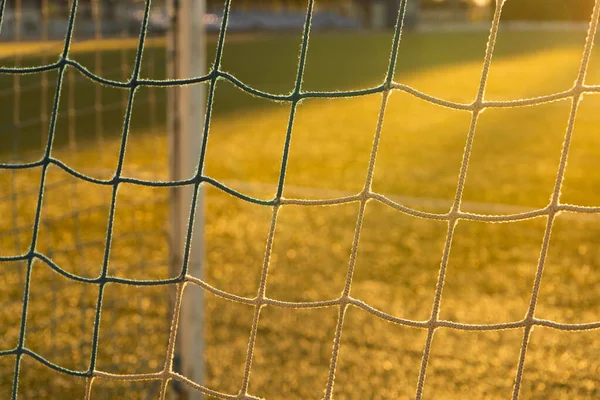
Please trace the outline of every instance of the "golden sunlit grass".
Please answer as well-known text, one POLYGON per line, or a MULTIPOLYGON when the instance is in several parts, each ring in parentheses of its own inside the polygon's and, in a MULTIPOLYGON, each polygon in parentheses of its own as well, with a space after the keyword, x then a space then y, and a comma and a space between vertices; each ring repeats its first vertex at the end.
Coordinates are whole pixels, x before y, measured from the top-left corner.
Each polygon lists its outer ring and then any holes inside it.
MULTIPOLYGON (((552 191, 570 106, 570 99, 539 106, 485 111, 479 121, 464 193, 464 211, 501 213, 545 207, 552 191)), ((527 311, 546 220, 541 218, 501 225, 460 221, 455 232, 439 318, 466 323, 497 323, 521 320, 527 311)), ((439 108, 397 91, 389 100, 375 171, 373 190, 422 210, 446 213, 453 198, 470 116, 467 112, 439 108)), ((372 200, 367 206, 351 295, 385 312, 408 319, 429 319, 447 226, 445 222, 417 219, 372 200)), ((293 131, 284 197, 324 198, 357 193, 363 186, 381 96, 372 95, 353 99, 306 100, 299 106, 293 131)), ((343 289, 359 204, 324 207, 283 206, 278 218, 266 296, 277 300, 310 301, 337 298, 343 289)), ((226 81, 218 84, 205 173, 249 195, 269 200, 275 193, 289 109, 285 103, 267 107, 265 102, 234 91, 226 81)), ((268 399, 320 399, 326 384, 338 309, 292 310, 266 306, 261 314, 249 393, 268 399)), ((427 331, 390 324, 351 306, 345 321, 335 387, 336 399, 413 399, 427 331)), ((37 248, 67 271, 88 277, 98 276, 103 260, 111 188, 83 182, 52 166, 49 171, 37 248)), ((423 398, 510 398, 523 330, 475 333, 441 328, 435 333, 423 398)), ((577 324, 599 320, 600 260, 597 253, 600 217, 561 213, 555 222, 536 317, 577 324)), ((239 200, 209 186, 205 190, 206 281, 221 290, 248 297, 256 296, 272 209, 239 200)), ((97 369, 110 372, 139 373, 160 370, 164 361, 170 307, 168 288, 132 288, 108 284, 103 308, 97 369)), ((33 269, 26 346, 61 366, 81 371, 88 369, 96 287, 68 281, 37 261, 33 269)), ((547 41, 547 33, 507 34, 499 36, 499 57, 493 61, 486 99, 503 100, 547 94, 569 89, 576 77, 584 32, 538 47, 531 44, 547 41)), ((163 278, 168 276, 168 190, 120 186, 108 273, 127 278, 163 278)), ((596 398, 600 393, 598 382, 600 345, 595 332, 570 333, 538 327, 533 332, 524 372, 522 398, 596 398)), ((402 45, 396 81, 450 100, 468 102, 475 98, 486 37, 447 34, 408 35, 402 45), (470 50, 450 62, 432 61, 426 68, 410 67, 433 54, 443 54, 463 39, 470 50)), ((206 387, 234 395, 240 390, 253 309, 206 293, 206 387)), ((600 205, 598 162, 598 98, 586 94, 579 110, 562 196, 563 203, 600 205)), ((0 213, 4 216, 0 246, 2 256, 26 252, 30 242, 40 170, 2 171, 0 213)), ((50 370, 25 355, 19 389, 24 398, 81 395, 82 381, 50 370)), ((163 176, 167 162, 166 138, 135 131, 130 136, 125 161, 126 176, 163 176)), ((0 320, 7 329, 0 339, 0 349, 11 349, 17 344, 24 275, 24 263, 3 264, 0 320)), ((102 149, 82 145, 76 154, 57 146, 53 155, 78 170, 106 178, 113 173, 119 142, 111 139, 102 149), (111 156, 100 160, 98 151, 111 156)), ((317 59, 308 57, 306 85, 316 88, 343 79, 328 72, 337 57, 319 51, 343 40, 333 34, 313 37, 317 59), (320 70, 323 84, 314 80, 320 70)), ((117 385, 98 380, 94 387, 96 398, 142 398, 141 392, 155 394, 156 384, 117 385)), ((1 357, 0 362, 0 399, 9 396, 15 358, 1 357)), ((384 47, 390 42, 383 35, 362 37, 334 50, 344 54, 355 46, 384 47)), ((250 43, 230 48, 229 70, 240 69, 250 43)), ((257 53, 292 41, 279 38, 255 42, 257 53)), ((600 75, 592 67, 587 83, 597 85, 600 75)), ((373 75, 359 86, 377 85, 379 75, 373 75)))

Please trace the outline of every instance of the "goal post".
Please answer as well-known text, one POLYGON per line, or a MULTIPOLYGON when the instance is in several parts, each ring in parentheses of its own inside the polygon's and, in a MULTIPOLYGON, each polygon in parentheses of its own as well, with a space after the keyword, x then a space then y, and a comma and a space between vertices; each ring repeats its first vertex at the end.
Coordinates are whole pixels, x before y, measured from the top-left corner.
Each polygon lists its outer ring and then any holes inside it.
MULTIPOLYGON (((191 85, 171 87, 169 93, 169 132, 171 180, 176 181, 190 179, 196 173, 202 140, 205 106, 205 86, 202 82, 191 85)), ((168 37, 168 46, 169 74, 170 78, 185 78, 204 75, 206 66, 205 33, 203 23, 203 18, 205 11, 205 0, 169 0, 170 27, 168 37)), ((176 368, 185 376, 197 384, 204 384, 204 300, 202 291, 198 288, 188 286, 184 294, 180 314, 176 350, 176 368)), ((173 188, 171 200, 172 260, 172 275, 176 276, 181 273, 184 258, 190 220, 190 208, 194 185, 187 185, 173 188)), ((188 274, 198 278, 203 278, 203 203, 202 186, 198 195, 188 262, 188 274)), ((182 387, 184 399, 199 400, 204 397, 201 392, 182 387)))

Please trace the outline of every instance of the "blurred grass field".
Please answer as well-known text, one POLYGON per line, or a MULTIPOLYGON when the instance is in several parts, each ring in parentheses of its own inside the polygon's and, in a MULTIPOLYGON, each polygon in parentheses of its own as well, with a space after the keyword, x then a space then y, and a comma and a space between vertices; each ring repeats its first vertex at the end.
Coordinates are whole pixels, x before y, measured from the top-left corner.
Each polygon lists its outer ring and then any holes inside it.
MULTIPOLYGON (((570 106, 570 99, 532 107, 486 110, 479 120, 465 188, 463 210, 499 214, 545 207, 552 191, 570 106)), ((460 221, 455 232, 439 318, 466 323, 496 323, 521 320, 526 315, 545 225, 545 217, 507 224, 460 221)), ((394 92, 389 100, 376 164, 373 190, 419 210, 447 212, 452 202, 471 114, 437 107, 402 92, 394 92)), ((351 295, 399 318, 429 319, 447 226, 445 222, 416 219, 373 200, 367 206, 351 295)), ((284 197, 325 198, 360 192, 363 186, 381 98, 379 94, 349 99, 302 101, 296 113, 284 197)), ((266 296, 277 300, 310 301, 337 298, 343 288, 359 204, 355 203, 326 207, 284 206, 279 214, 266 296)), ((275 193, 290 106, 250 96, 225 81, 218 82, 204 173, 250 195, 269 200, 275 193)), ((267 399, 320 399, 325 388, 338 309, 292 310, 266 306, 261 315, 249 392, 267 399)), ((345 321, 335 387, 336 399, 406 399, 413 398, 427 331, 390 324, 351 306, 345 321)), ((440 328, 436 331, 424 391, 425 399, 510 398, 523 330, 477 333, 440 328)), ((67 271, 89 277, 98 276, 102 263, 111 189, 76 179, 54 166, 49 168, 37 248, 67 271)), ((567 323, 600 321, 599 216, 561 213, 555 221, 536 317, 567 323)), ((88 369, 97 287, 69 281, 38 261, 34 264, 25 346, 59 365, 79 371, 88 369)), ((161 370, 165 354, 169 320, 168 287, 138 288, 108 284, 102 314, 97 368, 107 372, 138 373, 161 370)), ((486 100, 506 100, 543 95, 570 89, 576 77, 586 32, 502 31, 499 36, 486 91, 486 100)), ((205 187, 206 282, 222 290, 253 298, 257 290, 272 209, 244 202, 211 187, 205 187)), ((407 33, 401 39, 395 81, 447 100, 469 102, 475 98, 487 37, 485 32, 407 33)), ((600 344, 595 331, 571 333, 535 327, 525 365, 522 398, 591 399, 600 397, 600 344)), ((167 189, 120 185, 109 268, 111 274, 131 279, 169 277, 167 189)), ((104 143, 97 144, 96 113, 74 115, 78 149, 68 149, 69 95, 78 109, 94 108, 96 84, 79 76, 72 91, 67 78, 63 87, 53 155, 75 169, 98 178, 111 178, 117 161, 123 112, 122 90, 102 86, 104 143)), ((318 33, 311 35, 303 90, 338 90, 369 87, 382 83, 389 57, 391 34, 318 33)), ((241 384, 253 309, 206 294, 206 387, 235 395, 241 384)), ((299 33, 226 42, 222 68, 253 87, 273 93, 288 93, 293 87, 298 57, 299 33)), ((137 91, 125 161, 126 176, 167 177, 165 90, 141 88, 137 91), (158 104, 156 113, 149 105, 150 90, 158 104)), ((564 204, 600 205, 599 98, 586 94, 580 106, 561 199, 564 204)), ((20 110, 22 121, 39 121, 23 127, 13 127, 13 76, 0 75, 2 99, 0 153, 2 161, 40 159, 47 127, 40 124, 40 74, 20 77, 23 87, 39 87, 22 93, 20 110)), ((0 255, 24 254, 31 241, 40 170, 0 171, 0 255)), ((3 263, 0 278, 0 351, 17 346, 25 272, 24 263, 3 263)), ((85 381, 55 372, 24 355, 19 392, 22 398, 80 398, 85 381)), ((155 384, 116 384, 97 379, 93 398, 155 398, 155 384)), ((94 71, 96 53, 84 47, 71 56, 102 77, 121 79, 121 51, 102 50, 102 70, 94 71)), ((143 76, 165 77, 163 47, 150 46, 144 53, 143 76)), ((0 399, 10 395, 14 364, 13 357, 0 357, 0 399)), ((595 50, 586 83, 600 84, 600 57, 595 50)), ((40 57, 24 57, 20 65, 39 65, 40 57)), ((214 41, 209 41, 209 61, 214 55, 214 41)), ((133 67, 132 48, 124 53, 133 67)), ((49 72, 50 89, 57 72, 49 72)))

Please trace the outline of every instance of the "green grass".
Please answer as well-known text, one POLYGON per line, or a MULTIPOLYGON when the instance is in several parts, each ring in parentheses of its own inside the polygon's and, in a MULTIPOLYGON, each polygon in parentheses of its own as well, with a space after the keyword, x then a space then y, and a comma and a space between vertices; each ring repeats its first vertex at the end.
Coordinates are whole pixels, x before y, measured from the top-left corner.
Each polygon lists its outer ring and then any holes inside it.
MULTIPOLYGON (((463 211, 494 212, 545 207, 552 191, 571 102, 566 100, 533 107, 485 110, 479 121, 465 188, 463 211)), ((460 221, 455 232, 439 318, 468 323, 495 323, 521 320, 526 313, 545 226, 544 217, 505 225, 460 221)), ((388 104, 375 171, 373 190, 422 210, 446 213, 453 198, 470 116, 467 112, 440 108, 401 92, 394 92, 388 104)), ((351 295, 399 318, 429 319, 447 223, 412 218, 373 200, 367 205, 351 295)), ((381 98, 380 94, 350 99, 303 101, 297 109, 284 197, 326 198, 362 190, 381 98)), ((278 300, 309 301, 337 298, 343 289, 358 208, 356 203, 327 207, 283 206, 278 218, 266 296, 278 300)), ((253 196, 268 199, 275 193, 290 106, 251 97, 222 80, 217 86, 205 174, 253 196)), ((266 306, 261 315, 249 392, 268 399, 321 399, 326 382, 338 309, 290 310, 266 306)), ((395 399, 413 398, 427 331, 390 324, 351 306, 345 321, 335 387, 336 399, 395 399)), ((425 386, 425 398, 510 398, 523 330, 477 333, 440 329, 436 331, 425 386)), ((77 180, 53 166, 49 169, 38 248, 66 270, 86 276, 97 276, 102 262, 110 189, 77 180)), ((598 254, 599 217, 564 213, 556 217, 536 317, 571 323, 598 321, 600 275, 598 254)), ((206 281, 219 289, 249 297, 256 295, 272 209, 247 203, 208 186, 205 200, 206 281)), ((132 374, 160 370, 165 354, 169 312, 167 288, 136 288, 108 285, 102 314, 98 370, 132 374)), ((486 93, 487 100, 505 100, 548 94, 570 88, 577 74, 585 32, 500 32, 486 93)), ((34 264, 26 345, 61 366, 87 370, 97 288, 68 281, 38 262, 34 264)), ((396 81, 450 101, 471 102, 477 90, 486 40, 486 33, 407 34, 401 40, 396 81)), ((600 345, 595 331, 572 333, 537 327, 533 333, 525 367, 522 398, 597 398, 600 345)), ((167 190, 120 185, 109 273, 127 278, 163 278, 168 276, 167 190)), ((356 35, 331 33, 311 36, 304 83, 304 90, 337 90, 375 86, 382 81, 389 55, 390 33, 356 35)), ((206 294, 206 386, 235 395, 241 384, 253 309, 206 294)), ((298 34, 230 42, 225 48, 223 68, 254 87, 276 94, 292 90, 298 56, 298 34)), ((105 144, 96 143, 94 114, 75 118, 77 151, 68 149, 68 117, 59 120, 53 154, 74 168, 98 177, 110 177, 116 162, 124 108, 103 113, 105 144)), ((561 199, 565 203, 600 205, 598 165, 598 98, 586 94, 579 111, 561 199)), ((2 256, 24 253, 30 241, 40 171, 1 172, 3 222, 0 249, 2 256)), ((125 161, 126 175, 166 174, 165 111, 155 112, 149 104, 150 89, 138 90, 125 161)), ((20 392, 25 398, 81 396, 84 382, 55 372, 24 356, 20 392)), ((11 349, 17 344, 24 276, 22 263, 4 264, 0 280, 0 320, 6 329, 0 340, 0 349, 11 349)), ((21 159, 39 158, 45 129, 39 126, 2 133, 2 160, 14 159, 13 145, 21 159)), ((94 385, 95 398, 136 398, 132 390, 153 391, 148 383, 116 385, 98 379, 94 385)), ((73 90, 77 109, 94 105, 95 83, 79 80, 73 90)), ((0 399, 9 396, 15 358, 0 357, 0 399)), ((23 120, 39 117, 39 90, 22 97, 23 120)), ((145 52, 145 62, 155 61, 155 77, 164 77, 164 51, 156 47, 145 52)), ((117 69, 111 77, 120 80, 120 52, 103 52, 104 70, 117 69)), ((586 83, 600 83, 599 56, 594 52, 586 83)), ((120 103, 123 90, 103 88, 104 104, 120 103)), ((0 120, 10 126, 14 104, 9 93, 0 120)), ((72 57, 93 69, 95 53, 77 52, 72 57)), ((61 114, 68 112, 69 84, 67 79, 61 100, 61 114)), ((167 90, 153 89, 159 111, 167 90)), ((12 88, 12 77, 0 76, 0 88, 12 88)), ((22 85, 40 82, 39 74, 22 78, 22 85)), ((40 62, 26 57, 23 64, 40 62)))

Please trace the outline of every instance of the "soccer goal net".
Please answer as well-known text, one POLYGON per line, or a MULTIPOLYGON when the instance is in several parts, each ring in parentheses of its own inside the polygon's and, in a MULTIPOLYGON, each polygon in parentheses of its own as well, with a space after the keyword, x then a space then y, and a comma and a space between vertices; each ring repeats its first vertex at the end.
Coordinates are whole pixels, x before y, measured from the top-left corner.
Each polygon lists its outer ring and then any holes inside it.
MULTIPOLYGON (((163 3, 149 0, 121 10, 118 4, 98 0, 72 1, 63 9, 50 0, 42 0, 31 13, 25 0, 1 1, 2 34, 11 38, 2 44, 1 92, 3 99, 0 177, 0 215, 1 274, 0 321, 4 329, 0 342, 0 397, 47 397, 51 388, 74 398, 166 398, 182 393, 225 399, 258 399, 266 396, 255 387, 274 387, 273 391, 303 398, 308 381, 319 385, 314 398, 334 399, 342 375, 347 398, 401 397, 387 386, 392 362, 382 357, 369 379, 362 379, 361 367, 369 364, 367 351, 378 346, 370 339, 419 341, 418 351, 408 343, 381 350, 404 352, 415 368, 399 381, 417 399, 423 398, 437 332, 518 332, 518 351, 514 354, 510 390, 514 400, 521 394, 532 331, 537 327, 573 332, 600 328, 600 322, 566 323, 538 317, 536 311, 553 228, 560 213, 597 214, 600 208, 561 203, 561 192, 578 109, 583 95, 600 92, 600 86, 585 83, 600 15, 600 0, 596 0, 574 84, 562 92, 510 101, 487 100, 485 94, 505 0, 496 1, 475 98, 466 104, 432 96, 394 79, 407 0, 401 0, 395 27, 389 34, 389 61, 378 86, 344 91, 307 90, 303 86, 316 1, 308 0, 300 40, 300 51, 292 91, 279 93, 257 89, 222 68, 233 1, 226 0, 221 12, 214 15, 220 26, 214 41, 214 58, 206 74, 185 76, 185 72, 203 68, 194 57, 197 37, 199 2, 173 2, 170 15, 163 14, 163 3), (485 110, 544 105, 564 99, 571 103, 549 203, 532 211, 498 214, 468 212, 461 207, 478 122, 485 110), (442 296, 458 221, 514 224, 535 218, 546 221, 523 319, 492 323, 470 323, 441 317, 442 296), (443 108, 465 112, 470 116, 452 202, 444 212, 423 211, 373 190, 376 162, 391 96, 398 91, 443 108), (357 261, 367 213, 374 204, 384 205, 409 218, 443 223, 444 231, 425 319, 411 318, 353 295, 357 261), (300 105, 308 101, 365 98, 378 95, 377 114, 361 191, 319 198, 288 195, 286 181, 300 105), (239 183, 218 181, 206 169, 219 82, 287 110, 272 197, 256 195, 239 183), (347 257, 339 287, 331 288, 332 297, 315 297, 317 282, 303 270, 278 271, 285 256, 290 264, 304 255, 293 244, 307 239, 294 234, 306 209, 333 207, 353 216, 351 232, 338 237, 327 221, 317 219, 308 235, 314 241, 305 253, 327 246, 327 252, 347 257), (197 258, 202 257, 197 229, 203 222, 201 198, 205 189, 218 193, 215 203, 228 201, 227 207, 206 208, 232 217, 207 226, 212 234, 224 233, 231 240, 211 246, 211 279, 198 275, 197 258), (287 279, 289 290, 306 284, 307 298, 269 296, 268 288, 287 279), (215 325, 193 326, 206 294, 215 325), (256 222, 236 216, 235 209, 250 206, 255 217, 265 223, 264 232, 248 228, 256 222), (167 54, 162 23, 171 24, 175 16, 174 51, 167 54), (305 379, 271 378, 280 369, 303 369, 305 379), (407 330, 383 337, 376 332, 381 320, 407 330), (349 361, 346 370, 341 365, 344 345, 352 345, 360 361, 349 361), (172 136, 168 140, 165 112, 168 92, 173 105, 172 136), (213 364, 204 372, 197 350, 206 359, 230 358, 232 365, 213 364), (206 333, 222 340, 214 349, 196 347, 206 333), (233 271, 225 252, 238 252, 242 269, 233 271), (312 320, 283 316, 283 312, 314 312, 312 320), (171 174, 167 174, 167 140, 173 144, 171 174), (203 86, 207 96, 196 97, 184 91, 203 86), (289 337, 276 333, 280 323, 292 326, 289 337), (290 248, 276 249, 279 235, 285 235, 290 248), (230 274, 230 286, 215 284, 225 274, 230 274), (175 63, 176 77, 166 71, 167 61, 175 63), (319 327, 320 318, 333 320, 324 331, 319 327), (190 46, 190 54, 181 54, 183 42, 190 46), (286 356, 299 359, 297 366, 287 363, 286 356), (207 383, 200 375, 220 376, 207 383), (248 291, 239 282, 255 285, 248 291)), ((245 152, 260 154, 261 139, 236 139, 245 145, 245 152)), ((314 256, 311 272, 334 268, 314 256)))
MULTIPOLYGON (((2 158, 0 206, 2 217, 0 240, 2 256, 31 253, 32 245, 64 272, 80 277, 74 280, 45 268, 26 273, 27 265, 32 266, 34 259, 6 257, 2 263, 2 294, 0 300, 3 351, 15 346, 21 324, 27 323, 27 347, 38 352, 56 368, 78 370, 89 361, 92 339, 90 335, 92 309, 99 298, 82 283, 97 276, 106 246, 106 218, 111 208, 111 200, 99 180, 109 181, 114 174, 124 114, 129 104, 129 92, 91 80, 74 67, 58 66, 57 59, 69 47, 68 56, 90 74, 114 82, 127 82, 131 77, 136 56, 145 3, 136 1, 110 2, 95 0, 76 3, 45 0, 38 2, 17 0, 2 2, 1 58, 3 69, 26 71, 33 68, 34 73, 1 74, 0 95, 6 108, 0 115, 2 158), (65 169, 46 165, 40 191, 41 166, 51 159, 61 160, 65 169), (39 287, 23 292, 26 282, 36 281, 39 287), (32 306, 20 311, 24 294, 32 306), (85 175, 90 181, 72 175, 73 170, 85 175), (38 202, 44 194, 44 210, 38 202), (35 219, 35 231, 32 235, 32 224, 35 219)), ((102 300, 108 330, 101 336, 116 348, 129 348, 106 356, 122 373, 134 365, 158 365, 159 360, 144 348, 157 345, 167 332, 167 294, 156 290, 150 295, 125 289, 116 296, 102 300), (140 324, 140 313, 145 313, 149 319, 140 324), (140 336, 149 340, 136 344, 140 336)), ((146 271, 148 277, 164 274, 170 263, 168 246, 156 247, 152 252, 132 250, 146 248, 148 243, 168 243, 169 226, 158 222, 168 214, 168 195, 163 190, 142 196, 126 190, 119 194, 120 216, 112 216, 125 224, 113 231, 113 240, 121 249, 110 255, 110 263, 124 276, 137 269, 146 271)), ((140 146, 119 169, 127 173, 153 179, 165 179, 168 169, 166 153, 166 92, 153 88, 143 88, 135 105, 139 118, 130 118, 128 130, 140 146)), ((164 4, 157 0, 144 45, 144 62, 138 66, 138 73, 157 79, 166 79, 166 33, 163 25, 164 4)), ((19 373, 20 398, 54 397, 57 390, 63 390, 66 397, 78 398, 77 385, 63 376, 39 372, 39 366, 28 367, 25 360, 19 373), (56 389, 47 389, 51 382, 56 382, 56 389)), ((17 377, 8 365, 17 361, 13 356, 3 357, 0 375, 1 397, 10 398, 9 386, 17 396, 17 377)), ((144 387, 116 387, 98 397, 126 397, 128 390, 150 396, 159 389, 155 384, 144 387)))

